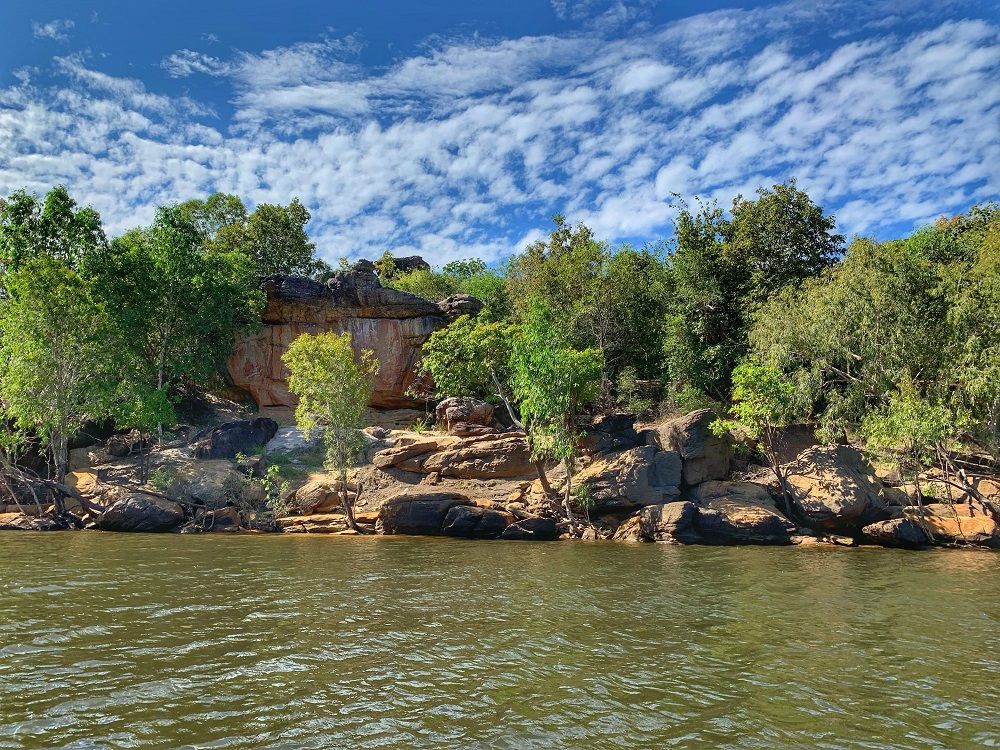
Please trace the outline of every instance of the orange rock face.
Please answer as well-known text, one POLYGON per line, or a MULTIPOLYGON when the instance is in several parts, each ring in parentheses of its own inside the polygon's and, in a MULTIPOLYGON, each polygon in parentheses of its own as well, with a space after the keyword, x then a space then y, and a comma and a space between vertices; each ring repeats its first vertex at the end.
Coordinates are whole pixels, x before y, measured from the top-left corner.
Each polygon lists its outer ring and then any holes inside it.
POLYGON ((381 365, 374 385, 372 406, 395 408, 410 406, 416 403, 405 394, 413 382, 422 344, 455 313, 478 311, 478 301, 459 300, 437 304, 408 293, 382 287, 373 273, 355 271, 338 274, 327 283, 292 277, 270 277, 263 284, 268 299, 259 333, 240 337, 228 365, 231 383, 252 397, 259 407, 294 406, 295 398, 287 389, 288 372, 281 359, 292 342, 303 333, 350 332, 355 351, 372 350, 381 365))

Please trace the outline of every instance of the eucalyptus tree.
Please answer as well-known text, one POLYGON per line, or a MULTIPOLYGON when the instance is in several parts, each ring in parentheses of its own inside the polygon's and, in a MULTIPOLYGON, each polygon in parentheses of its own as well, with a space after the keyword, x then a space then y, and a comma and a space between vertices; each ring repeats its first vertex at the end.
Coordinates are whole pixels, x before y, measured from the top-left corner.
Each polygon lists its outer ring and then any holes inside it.
MULTIPOLYGON (((573 474, 582 434, 575 420, 583 407, 594 400, 599 393, 603 360, 600 350, 592 348, 581 350, 574 349, 560 329, 551 310, 545 302, 535 299, 526 307, 523 324, 513 342, 510 359, 514 395, 527 436, 532 458, 538 462, 550 459, 562 462, 566 473, 563 500, 564 511, 571 524, 575 523, 571 507, 573 474)), ((544 485, 544 473, 539 462, 539 473, 544 485)))
POLYGON ((379 364, 371 350, 364 350, 356 358, 349 331, 340 335, 328 332, 315 335, 304 334, 295 339, 282 359, 290 373, 288 381, 290 391, 299 398, 295 413, 297 424, 305 431, 307 438, 317 431, 322 435, 326 449, 327 467, 336 471, 339 477, 341 502, 349 526, 358 532, 353 510, 354 501, 348 495, 347 472, 363 445, 361 429, 379 364))
POLYGON ((54 480, 62 484, 67 472, 69 442, 87 422, 109 416, 113 407, 120 374, 116 366, 114 326, 103 305, 95 299, 85 280, 65 263, 44 254, 26 261, 6 278, 9 297, 0 304, 0 415, 20 430, 37 434, 51 456, 54 480))

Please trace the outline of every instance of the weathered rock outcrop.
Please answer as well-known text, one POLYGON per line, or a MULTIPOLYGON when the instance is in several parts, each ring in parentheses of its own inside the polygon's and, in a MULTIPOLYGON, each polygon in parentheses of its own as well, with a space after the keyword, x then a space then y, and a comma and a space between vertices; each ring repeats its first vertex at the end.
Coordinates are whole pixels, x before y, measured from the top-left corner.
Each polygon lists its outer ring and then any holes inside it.
POLYGON ((559 531, 556 523, 552 518, 533 517, 520 520, 504 529, 500 539, 511 541, 552 541, 559 538, 559 531))
POLYGON ((415 378, 414 369, 420 355, 420 348, 434 330, 443 326, 451 316, 479 311, 481 304, 473 298, 450 299, 438 304, 409 293, 382 287, 376 275, 368 269, 339 272, 325 283, 303 278, 280 276, 268 277, 262 286, 268 297, 260 332, 239 338, 229 364, 229 374, 234 386, 248 393, 260 407, 293 406, 296 401, 287 388, 287 371, 281 359, 293 340, 302 333, 350 332, 355 350, 372 349, 380 364, 380 370, 374 384, 372 406, 401 407, 415 403, 405 394, 415 378))
POLYGON ((457 505, 473 505, 467 496, 454 492, 443 491, 441 492, 407 493, 387 501, 380 509, 378 523, 382 533, 387 534, 434 536, 441 535, 445 520, 450 510, 457 505))
POLYGON ((884 546, 914 549, 926 546, 931 543, 931 539, 919 522, 906 518, 898 518, 875 522, 864 527, 862 531, 865 540, 884 546))
POLYGON ((512 514, 502 511, 474 506, 456 505, 449 509, 442 527, 442 533, 446 536, 465 538, 488 539, 498 539, 508 526, 516 521, 512 514))
POLYGON ((275 435, 279 427, 275 420, 263 417, 253 419, 228 422, 213 429, 204 437, 193 444, 194 457, 201 459, 221 459, 234 460, 238 454, 250 454, 258 449, 262 449, 275 435))
POLYGON ((843 445, 815 446, 806 450, 793 461, 783 467, 789 489, 799 510, 810 524, 822 530, 840 534, 856 535, 867 525, 889 518, 889 511, 883 497, 883 489, 868 463, 857 449, 843 445))
POLYGON ((789 544, 797 527, 775 508, 769 491, 765 486, 751 482, 729 482, 712 480, 692 488, 688 493, 698 506, 696 527, 705 542, 719 544, 789 544))
POLYGON ((96 528, 106 531, 129 532, 158 532, 169 531, 179 526, 185 517, 182 507, 176 503, 149 495, 138 493, 129 493, 111 504, 95 521, 96 528))
POLYGON ((648 435, 648 440, 662 449, 678 452, 683 462, 683 480, 686 485, 693 486, 709 480, 724 478, 729 471, 731 455, 731 441, 726 437, 719 437, 711 431, 710 426, 716 419, 715 413, 709 409, 701 409, 678 418, 657 425, 648 435))
POLYGON ((407 471, 460 479, 491 479, 529 476, 535 472, 524 433, 504 433, 468 438, 434 438, 399 443, 395 447, 376 453, 373 460, 375 467, 380 469, 397 468, 407 471))
MULTIPOLYGON (((1000 527, 993 518, 982 510, 969 504, 955 504, 935 503, 921 506, 905 506, 895 514, 920 526, 936 543, 943 544, 982 546, 1000 548, 1000 527)), ((866 534, 870 527, 865 527, 866 534)))
POLYGON ((596 512, 631 508, 640 506, 666 503, 680 499, 681 461, 679 454, 673 451, 663 451, 647 445, 600 457, 580 472, 576 479, 578 486, 586 486, 594 503, 596 512))
POLYGON ((0 513, 0 531, 10 531, 14 530, 23 531, 49 531, 64 528, 53 519, 49 517, 38 517, 17 511, 13 512, 4 512, 0 513))
POLYGON ((692 502, 684 501, 644 507, 620 526, 613 537, 615 541, 638 542, 698 543, 701 539, 695 525, 699 509, 692 502))
POLYGON ((435 421, 438 428, 443 429, 452 435, 467 437, 469 436, 496 433, 494 426, 494 407, 482 400, 466 397, 453 397, 445 399, 438 404, 435 410, 435 421))

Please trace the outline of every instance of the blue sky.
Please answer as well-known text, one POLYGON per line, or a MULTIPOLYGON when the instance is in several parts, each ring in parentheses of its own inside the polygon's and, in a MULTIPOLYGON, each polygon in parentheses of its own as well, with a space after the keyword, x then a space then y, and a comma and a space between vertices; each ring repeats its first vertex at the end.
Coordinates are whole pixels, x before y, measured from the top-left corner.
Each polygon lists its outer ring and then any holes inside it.
POLYGON ((720 200, 792 177, 837 218, 841 232, 889 237, 1000 194, 1000 14, 995 3, 957 0, 931 4, 912 0, 752 3, 609 0, 509 0, 503 3, 425 2, 152 2, 63 2, 4 3, 0 11, 0 195, 22 186, 41 193, 57 182, 100 211, 111 234, 150 220, 157 205, 221 190, 239 194, 250 204, 301 199, 314 214, 308 229, 326 258, 420 253, 436 264, 463 257, 501 258, 546 231, 555 212, 590 224, 603 239, 641 244, 669 236, 677 196, 720 200))

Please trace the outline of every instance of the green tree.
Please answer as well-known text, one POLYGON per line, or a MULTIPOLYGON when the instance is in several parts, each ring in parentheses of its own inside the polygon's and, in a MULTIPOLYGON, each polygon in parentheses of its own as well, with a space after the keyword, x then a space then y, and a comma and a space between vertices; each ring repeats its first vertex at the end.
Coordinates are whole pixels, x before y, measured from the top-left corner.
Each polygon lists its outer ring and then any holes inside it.
POLYGON ((733 384, 731 414, 729 419, 717 419, 710 427, 720 437, 732 430, 756 441, 780 487, 786 512, 791 519, 798 516, 779 458, 783 429, 803 417, 803 403, 795 383, 784 373, 774 365, 748 360, 735 367, 732 376, 733 384))
POLYGON ((72 268, 76 267, 85 255, 104 246, 106 242, 99 214, 90 207, 79 208, 64 186, 57 186, 47 193, 43 201, 23 190, 16 191, 5 199, 0 199, 0 285, 5 273, 17 270, 32 258, 43 255, 62 261, 72 268))
POLYGON ((203 201, 199 199, 190 200, 175 207, 180 218, 196 228, 210 249, 225 254, 240 252, 250 256, 257 276, 262 278, 275 274, 309 276, 323 269, 313 257, 314 245, 304 230, 311 217, 310 213, 296 197, 286 206, 264 203, 257 206, 253 212, 248 213, 241 199, 233 195, 217 193, 203 201))
MULTIPOLYGON (((575 350, 569 345, 567 337, 561 333, 552 311, 544 301, 535 300, 526 308, 525 319, 518 336, 514 340, 510 359, 514 396, 522 417, 533 459, 539 462, 549 459, 562 461, 566 474, 563 502, 565 512, 571 525, 575 523, 571 509, 572 481, 581 433, 575 421, 582 407, 593 400, 599 392, 603 358, 598 349, 575 350)), ((544 485, 544 472, 539 465, 539 473, 544 485)))
POLYGON ((145 395, 163 407, 163 394, 183 380, 206 386, 224 368, 226 358, 232 353, 236 332, 257 327, 264 301, 249 257, 243 253, 206 249, 203 232, 176 207, 160 208, 152 227, 134 230, 113 241, 104 251, 91 255, 83 270, 93 280, 94 290, 116 319, 137 370, 136 380, 146 386, 135 391, 155 390, 161 395, 145 395))
POLYGON ((671 261, 674 280, 674 302, 668 315, 665 348, 668 371, 676 386, 692 385, 721 400, 729 391, 732 370, 749 352, 748 333, 756 310, 771 296, 815 276, 835 263, 843 248, 843 236, 834 233, 835 217, 826 215, 793 181, 759 190, 755 201, 736 196, 728 219, 716 204, 700 204, 696 213, 683 205, 675 224, 675 251, 671 261))
POLYGON ((66 476, 69 442, 89 420, 101 419, 110 414, 117 384, 114 342, 111 321, 82 278, 63 262, 41 254, 25 262, 6 279, 9 296, 0 306, 0 411, 20 429, 36 432, 51 455, 54 479, 61 484, 66 476))
POLYGON ((294 340, 282 359, 290 371, 289 388, 299 399, 295 412, 296 420, 308 437, 318 430, 322 434, 326 448, 327 466, 339 473, 342 505, 349 526, 358 532, 347 484, 347 470, 364 444, 360 432, 371 393, 373 380, 380 368, 372 352, 366 349, 357 358, 352 347, 350 332, 339 335, 327 332, 316 335, 304 334, 294 340))
POLYGON ((512 420, 517 421, 510 404, 511 382, 509 363, 511 344, 517 333, 517 327, 508 323, 492 322, 483 315, 475 317, 464 315, 449 325, 434 332, 423 346, 418 375, 430 378, 433 389, 430 395, 436 398, 445 398, 455 396, 472 396, 505 403, 512 420))
POLYGON ((780 289, 817 275, 834 264, 844 250, 844 236, 835 233, 835 218, 813 202, 805 192, 798 189, 794 179, 787 183, 775 184, 771 189, 759 188, 755 201, 738 196, 733 201, 730 221, 725 224, 724 234, 726 259, 738 268, 743 286, 745 303, 755 305, 780 289))

